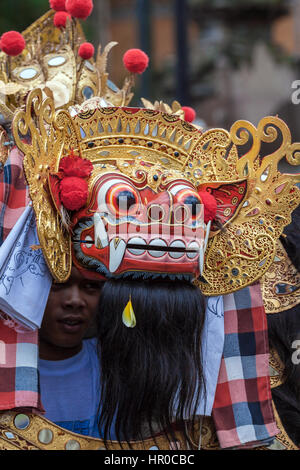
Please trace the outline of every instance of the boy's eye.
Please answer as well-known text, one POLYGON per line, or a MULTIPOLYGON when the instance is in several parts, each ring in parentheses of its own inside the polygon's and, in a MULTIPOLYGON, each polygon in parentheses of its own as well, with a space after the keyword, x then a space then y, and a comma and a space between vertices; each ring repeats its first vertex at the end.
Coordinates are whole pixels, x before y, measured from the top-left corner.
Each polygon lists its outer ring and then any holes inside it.
POLYGON ((98 282, 94 282, 88 281, 90 282, 86 282, 83 284, 83 288, 86 290, 97 290, 97 291, 101 290, 102 285, 103 284, 98 282))

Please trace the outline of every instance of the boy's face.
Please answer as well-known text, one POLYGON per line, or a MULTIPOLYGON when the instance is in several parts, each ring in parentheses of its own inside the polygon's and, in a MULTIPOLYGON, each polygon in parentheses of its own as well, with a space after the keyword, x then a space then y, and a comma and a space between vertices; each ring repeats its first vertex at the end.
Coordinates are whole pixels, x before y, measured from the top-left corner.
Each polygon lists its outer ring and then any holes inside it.
POLYGON ((95 281, 91 281, 83 277, 77 269, 73 266, 70 278, 66 283, 60 284, 53 284, 49 297, 45 312, 43 321, 39 332, 40 348, 40 358, 50 360, 61 360, 72 356, 81 350, 82 344, 82 340, 92 320, 97 308, 100 296, 102 283, 95 281))

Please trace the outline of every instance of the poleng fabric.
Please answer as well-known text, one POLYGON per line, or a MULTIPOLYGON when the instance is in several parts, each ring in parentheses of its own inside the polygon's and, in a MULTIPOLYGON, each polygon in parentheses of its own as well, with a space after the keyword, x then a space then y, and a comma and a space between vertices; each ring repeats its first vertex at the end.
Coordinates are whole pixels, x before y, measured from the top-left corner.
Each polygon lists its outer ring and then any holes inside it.
POLYGON ((9 156, 3 169, 0 173, 0 247, 3 242, 25 209, 29 205, 30 200, 22 165, 23 163, 23 154, 15 146, 11 151, 9 156))
POLYGON ((224 349, 212 415, 221 448, 245 448, 263 445, 270 445, 275 435, 279 433, 273 413, 269 375, 269 354, 267 322, 259 283, 251 286, 223 297, 224 305, 224 322, 225 336, 224 349))
POLYGON ((0 410, 7 410, 21 407, 32 408, 39 411, 43 411, 38 392, 38 378, 37 367, 38 357, 37 332, 19 332, 9 325, 9 320, 2 319, 0 322, 0 410))
MULTIPOLYGON (((32 408, 39 412, 43 411, 38 394, 38 331, 26 332, 15 322, 0 311, 0 409, 7 410, 21 407, 32 408)), ((4 167, 0 174, 0 246, 2 244, 30 202, 22 165, 23 155, 15 146, 11 151, 4 167)))

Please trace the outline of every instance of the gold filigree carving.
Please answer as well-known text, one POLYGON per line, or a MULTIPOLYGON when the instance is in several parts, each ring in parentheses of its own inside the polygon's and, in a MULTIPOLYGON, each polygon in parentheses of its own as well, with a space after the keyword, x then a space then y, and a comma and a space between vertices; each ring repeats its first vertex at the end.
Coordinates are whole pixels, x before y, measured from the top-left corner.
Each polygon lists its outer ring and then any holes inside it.
POLYGON ((49 98, 42 102, 42 91, 38 89, 29 94, 26 110, 18 112, 13 123, 14 136, 18 146, 25 156, 23 163, 25 175, 29 186, 30 195, 36 216, 37 232, 47 264, 54 279, 59 282, 63 282, 69 277, 71 268, 71 246, 70 237, 62 225, 60 217, 53 204, 48 186, 48 174, 54 162, 54 156, 59 156, 63 150, 67 129, 58 125, 64 126, 61 114, 58 114, 54 124, 55 112, 53 101, 49 98))
POLYGON ((261 279, 260 281, 264 303, 265 310, 267 314, 282 312, 298 305, 300 301, 300 274, 290 260, 280 241, 277 241, 276 252, 275 258, 269 269, 261 279))
MULTIPOLYGON (((19 412, 7 411, 0 413, 0 448, 7 449, 13 444, 21 450, 30 450, 34 448, 41 450, 67 450, 70 446, 79 450, 127 450, 130 448, 127 442, 122 442, 122 447, 117 441, 108 441, 106 447, 102 439, 93 438, 74 433, 58 426, 44 417, 27 413, 26 415, 29 419, 29 425, 24 429, 18 429, 15 425, 15 419, 19 412), (41 434, 42 430, 49 438, 46 443, 41 440, 41 434), (5 432, 12 434, 11 440, 5 436, 5 432), (2 424, 1 419, 3 413, 5 416, 5 424, 2 424)), ((131 449, 136 450, 148 450, 155 447, 161 450, 170 450, 171 442, 162 435, 157 435, 159 436, 147 438, 143 441, 131 441, 131 449)), ((175 432, 175 440, 178 444, 180 450, 187 450, 187 445, 180 432, 175 432)), ((206 437, 204 442, 208 442, 208 432, 206 437)))
POLYGON ((300 450, 299 446, 296 445, 290 438, 285 430, 279 415, 275 406, 274 402, 272 402, 274 414, 277 426, 280 431, 280 433, 276 435, 275 440, 275 441, 272 445, 267 448, 267 450, 271 450, 276 449, 276 440, 283 448, 284 446, 284 450, 300 450))
POLYGON ((7 134, 5 130, 0 126, 0 170, 2 169, 5 164, 8 157, 9 152, 9 148, 7 144, 7 134))
POLYGON ((284 374, 284 365, 279 356, 277 352, 274 348, 270 348, 269 357, 270 380, 271 388, 274 388, 284 383, 286 378, 284 374))
MULTIPOLYGON (((299 181, 299 174, 284 174, 279 171, 278 165, 284 157, 290 165, 300 165, 300 143, 292 144, 290 131, 284 122, 276 117, 268 117, 261 120, 257 128, 246 121, 238 121, 232 127, 230 133, 219 131, 207 131, 212 133, 201 137, 206 143, 202 156, 204 160, 209 157, 212 163, 206 163, 210 169, 211 178, 217 180, 226 176, 229 180, 243 177, 248 179, 248 189, 243 205, 238 214, 224 230, 218 233, 215 237, 211 236, 207 249, 204 272, 203 276, 206 282, 199 282, 200 289, 207 295, 225 294, 244 287, 259 279, 271 268, 276 252, 276 243, 286 225, 290 224, 292 211, 300 204, 300 191, 295 184, 299 181), (261 156, 262 144, 272 144, 271 152, 261 156)), ((203 178, 207 178, 201 160, 199 166, 203 174, 203 178)))
MULTIPOLYGON (((41 416, 27 413, 26 415, 29 419, 29 425, 24 429, 18 429, 15 425, 15 419, 19 412, 15 411, 0 412, 0 450, 67 450, 69 447, 77 450, 128 450, 129 448, 133 450, 174 450, 174 443, 171 442, 162 435, 147 438, 143 441, 130 441, 130 448, 127 442, 122 442, 122 447, 117 441, 108 441, 105 445, 102 439, 98 439, 85 436, 75 433, 69 431, 56 425, 52 422, 41 416), (4 414, 5 422, 1 421, 4 414)), ((201 449, 206 450, 221 450, 217 437, 213 421, 211 417, 204 417, 200 427, 200 421, 196 423, 195 427, 190 437, 192 441, 192 450, 197 450, 199 445, 199 433, 201 427, 201 449)), ((254 448, 254 450, 271 450, 274 448, 279 448, 285 450, 299 450, 286 433, 274 404, 273 405, 275 418, 277 426, 280 432, 276 435, 274 443, 270 447, 263 446, 254 448), (280 445, 276 447, 276 442, 280 445)), ((190 448, 179 432, 175 431, 175 441, 179 450, 186 450, 190 448)))

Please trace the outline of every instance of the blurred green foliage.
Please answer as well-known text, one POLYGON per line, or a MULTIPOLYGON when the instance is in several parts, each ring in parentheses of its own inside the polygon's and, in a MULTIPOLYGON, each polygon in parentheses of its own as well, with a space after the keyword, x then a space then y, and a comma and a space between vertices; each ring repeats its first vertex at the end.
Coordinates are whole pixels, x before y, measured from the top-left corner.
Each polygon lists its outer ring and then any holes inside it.
MULTIPOLYGON (((50 9, 49 0, 0 0, 1 11, 0 20, 0 37, 5 31, 14 30, 21 32, 23 31, 50 9)), ((83 28, 88 40, 93 40, 94 31, 90 20, 89 19, 85 22, 81 22, 83 28)))
POLYGON ((9 30, 15 30, 21 32, 24 30, 39 17, 41 16, 49 10, 49 0, 1 0, 0 32, 1 34, 9 30))

